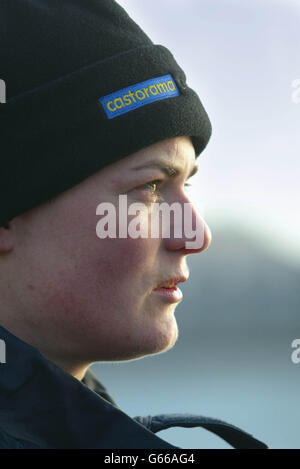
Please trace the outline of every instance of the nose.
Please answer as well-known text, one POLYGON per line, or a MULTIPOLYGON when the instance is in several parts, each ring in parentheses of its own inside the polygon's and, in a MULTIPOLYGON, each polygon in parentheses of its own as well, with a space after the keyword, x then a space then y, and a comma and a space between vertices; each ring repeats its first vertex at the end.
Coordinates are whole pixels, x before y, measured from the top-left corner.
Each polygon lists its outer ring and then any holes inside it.
POLYGON ((166 247, 170 250, 181 250, 186 255, 204 252, 209 247, 212 238, 211 231, 204 219, 200 215, 192 203, 187 199, 180 205, 182 209, 180 218, 178 213, 173 215, 170 228, 170 236, 165 239, 166 247))

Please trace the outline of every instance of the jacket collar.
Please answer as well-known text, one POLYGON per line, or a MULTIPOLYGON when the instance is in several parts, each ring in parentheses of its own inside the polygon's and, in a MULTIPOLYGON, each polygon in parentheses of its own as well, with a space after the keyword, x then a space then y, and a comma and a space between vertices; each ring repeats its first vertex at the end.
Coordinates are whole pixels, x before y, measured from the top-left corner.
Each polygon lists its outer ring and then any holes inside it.
POLYGON ((0 429, 12 437, 42 448, 103 448, 108 449, 139 448, 150 449, 177 448, 160 438, 123 412, 116 404, 101 384, 89 370, 81 382, 48 360, 35 348, 24 342, 5 329, 0 326, 0 339, 4 340, 6 348, 6 363, 0 363, 0 429))

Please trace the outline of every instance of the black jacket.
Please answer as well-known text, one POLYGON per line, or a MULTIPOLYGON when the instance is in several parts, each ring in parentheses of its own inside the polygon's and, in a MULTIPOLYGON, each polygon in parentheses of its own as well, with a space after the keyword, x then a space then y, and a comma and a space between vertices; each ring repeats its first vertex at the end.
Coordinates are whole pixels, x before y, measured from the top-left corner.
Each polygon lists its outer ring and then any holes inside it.
POLYGON ((0 337, 5 343, 6 355, 0 364, 0 448, 18 449, 33 448, 37 449, 82 448, 126 449, 179 449, 154 434, 161 430, 175 426, 193 427, 198 426, 203 427, 219 435, 236 448, 268 448, 265 444, 257 440, 247 433, 225 422, 201 416, 188 414, 165 414, 153 416, 131 418, 120 409, 101 383, 89 369, 81 382, 70 375, 45 358, 38 350, 27 344, 0 326, 0 337))

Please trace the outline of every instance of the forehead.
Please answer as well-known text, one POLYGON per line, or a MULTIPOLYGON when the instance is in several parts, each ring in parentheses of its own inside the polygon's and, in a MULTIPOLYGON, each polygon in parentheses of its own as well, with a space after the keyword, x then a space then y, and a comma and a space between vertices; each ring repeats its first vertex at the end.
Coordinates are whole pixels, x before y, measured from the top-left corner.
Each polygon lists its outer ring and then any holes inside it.
POLYGON ((161 142, 156 143, 130 156, 133 162, 140 161, 141 156, 145 162, 151 161, 154 156, 157 160, 158 156, 166 161, 167 159, 169 163, 182 161, 186 159, 195 159, 195 152, 194 147, 191 141, 190 137, 179 137, 171 139, 165 140, 161 142))
POLYGON ((137 152, 122 159, 107 168, 112 171, 121 169, 126 171, 135 170, 137 167, 142 166, 155 162, 161 162, 184 169, 187 164, 194 165, 195 159, 195 150, 190 137, 177 137, 156 143, 137 152))
POLYGON ((171 178, 184 173, 185 177, 190 177, 196 172, 195 161, 195 149, 189 137, 177 137, 156 143, 105 167, 90 176, 77 185, 71 188, 58 196, 58 200, 62 200, 71 196, 72 200, 75 196, 81 199, 86 200, 90 198, 91 194, 99 196, 99 191, 119 189, 130 181, 139 181, 143 175, 154 173, 154 167, 156 167, 156 172, 159 165, 151 165, 153 169, 146 169, 136 170, 140 166, 150 166, 150 163, 162 163, 162 166, 169 167, 168 170, 175 168, 179 172, 167 175, 171 178))
MULTIPOLYGON (((88 183, 90 187, 93 183, 98 191, 100 183, 102 187, 116 187, 125 182, 133 179, 138 180, 147 170, 136 170, 140 166, 146 166, 152 163, 161 163, 165 166, 174 167, 178 171, 173 175, 186 174, 188 177, 196 172, 195 163, 195 150, 190 137, 177 137, 156 143, 111 164, 103 168, 96 173, 89 177, 87 181, 83 181, 83 185, 88 183)), ((155 172, 153 168, 151 173, 155 172)), ((150 174, 151 169, 148 169, 150 174)))

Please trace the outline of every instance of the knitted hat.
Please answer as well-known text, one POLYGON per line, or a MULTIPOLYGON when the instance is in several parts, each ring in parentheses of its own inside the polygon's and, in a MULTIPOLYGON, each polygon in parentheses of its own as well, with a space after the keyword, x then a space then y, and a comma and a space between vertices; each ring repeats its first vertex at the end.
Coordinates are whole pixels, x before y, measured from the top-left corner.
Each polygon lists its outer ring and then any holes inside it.
POLYGON ((210 121, 196 93, 187 86, 185 74, 168 49, 161 45, 155 45, 140 28, 114 0, 0 0, 0 78, 6 83, 6 104, 0 104, 0 225, 70 188, 110 164, 159 141, 178 136, 191 136, 197 157, 207 144, 211 133, 210 121))

